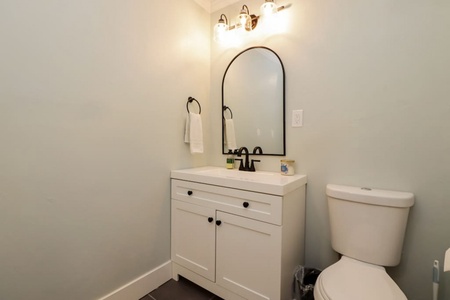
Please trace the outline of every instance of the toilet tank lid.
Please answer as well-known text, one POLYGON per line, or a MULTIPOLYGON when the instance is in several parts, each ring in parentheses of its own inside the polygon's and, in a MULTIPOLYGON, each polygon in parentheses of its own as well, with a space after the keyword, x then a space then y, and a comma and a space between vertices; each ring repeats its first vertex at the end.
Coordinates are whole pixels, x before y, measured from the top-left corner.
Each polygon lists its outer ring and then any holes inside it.
POLYGON ((348 186, 338 185, 332 184, 328 184, 326 188, 326 194, 330 197, 345 200, 369 204, 382 206, 397 207, 410 207, 414 205, 414 194, 407 192, 389 191, 385 190, 348 186))

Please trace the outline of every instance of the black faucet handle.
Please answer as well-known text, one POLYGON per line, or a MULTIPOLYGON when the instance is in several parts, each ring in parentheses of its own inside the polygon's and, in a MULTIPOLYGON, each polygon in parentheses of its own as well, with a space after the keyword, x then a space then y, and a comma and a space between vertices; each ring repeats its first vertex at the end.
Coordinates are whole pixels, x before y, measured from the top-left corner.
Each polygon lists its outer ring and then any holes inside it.
POLYGON ((245 170, 243 163, 243 159, 237 158, 235 158, 235 161, 240 161, 239 171, 240 170, 245 170))
POLYGON ((260 146, 256 146, 253 150, 253 154, 258 154, 258 151, 262 156, 263 152, 263 151, 261 147, 260 146))
POLYGON ((249 169, 250 172, 254 172, 256 171, 254 163, 256 162, 260 162, 260 160, 251 159, 251 165, 249 169))

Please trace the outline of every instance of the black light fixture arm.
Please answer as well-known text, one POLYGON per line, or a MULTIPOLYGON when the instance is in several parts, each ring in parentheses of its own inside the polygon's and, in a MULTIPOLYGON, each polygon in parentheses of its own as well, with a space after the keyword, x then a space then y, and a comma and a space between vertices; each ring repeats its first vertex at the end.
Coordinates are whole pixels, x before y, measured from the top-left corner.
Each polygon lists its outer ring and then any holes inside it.
POLYGON ((240 14, 241 12, 241 14, 245 14, 250 15, 248 6, 244 4, 242 7, 240 14))
POLYGON ((228 20, 225 14, 221 14, 219 19, 219 23, 223 23, 227 25, 228 25, 228 20))

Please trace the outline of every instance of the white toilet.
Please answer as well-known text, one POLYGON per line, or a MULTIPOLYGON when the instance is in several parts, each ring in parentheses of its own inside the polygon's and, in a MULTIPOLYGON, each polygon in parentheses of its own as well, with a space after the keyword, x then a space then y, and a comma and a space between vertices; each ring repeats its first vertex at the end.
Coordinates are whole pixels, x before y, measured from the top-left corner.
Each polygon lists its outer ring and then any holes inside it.
POLYGON ((328 201, 331 235, 331 242, 333 249, 342 255, 339 261, 322 271, 315 284, 314 293, 315 300, 391 300, 408 299, 392 279, 388 275, 383 266, 397 266, 400 261, 405 231, 410 207, 414 205, 414 197, 413 193, 388 191, 354 187, 334 185, 328 184, 326 190, 328 201))

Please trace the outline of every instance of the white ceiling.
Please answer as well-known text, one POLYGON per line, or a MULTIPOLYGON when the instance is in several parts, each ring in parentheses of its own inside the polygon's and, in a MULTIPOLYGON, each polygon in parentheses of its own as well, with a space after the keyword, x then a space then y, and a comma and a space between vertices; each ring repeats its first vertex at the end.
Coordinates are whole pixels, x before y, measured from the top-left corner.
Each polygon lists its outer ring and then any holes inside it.
POLYGON ((212 12, 214 12, 218 10, 234 3, 238 2, 240 0, 193 0, 196 2, 201 6, 207 11, 211 13, 212 12))

